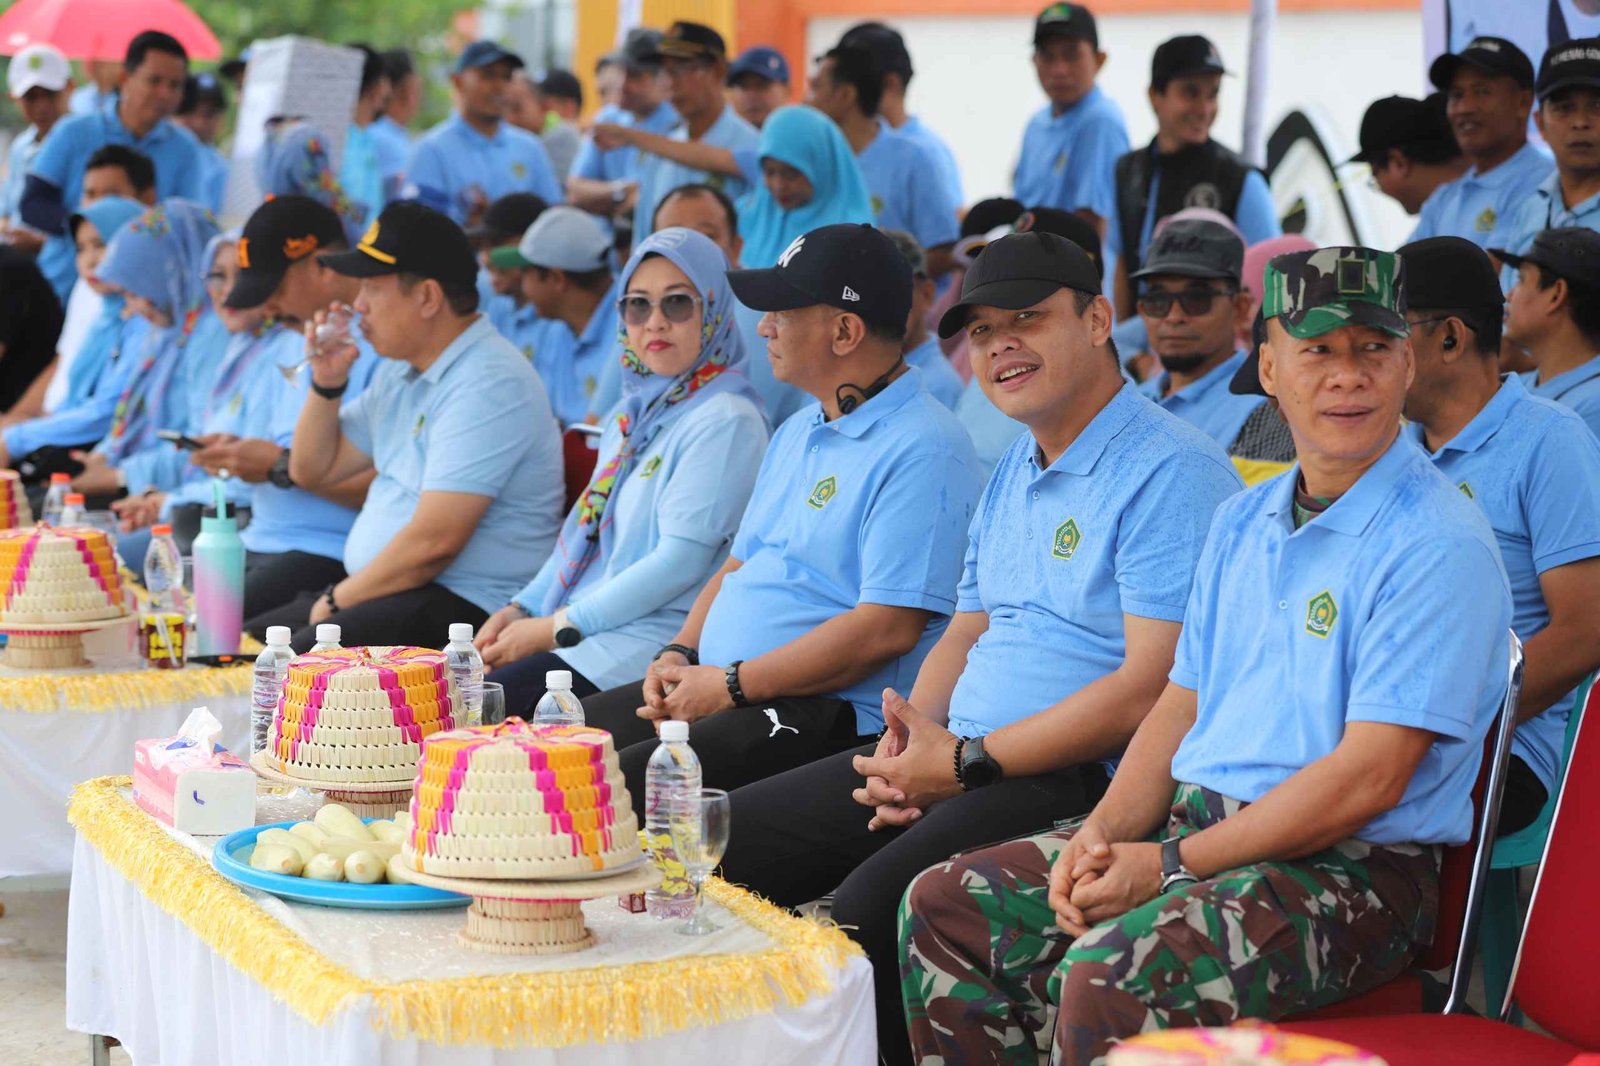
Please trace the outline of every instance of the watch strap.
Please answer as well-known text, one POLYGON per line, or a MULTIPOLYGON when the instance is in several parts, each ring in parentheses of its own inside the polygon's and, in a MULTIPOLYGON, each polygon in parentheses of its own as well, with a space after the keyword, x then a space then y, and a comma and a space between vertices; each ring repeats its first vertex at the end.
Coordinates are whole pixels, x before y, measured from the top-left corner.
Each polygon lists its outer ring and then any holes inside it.
POLYGON ((1179 846, 1182 838, 1177 835, 1161 840, 1161 888, 1164 893, 1182 884, 1198 882, 1198 877, 1183 865, 1179 846))
POLYGON ((700 666, 698 650, 689 646, 678 643, 669 643, 661 648, 651 660, 653 662, 668 652, 674 652, 682 655, 689 661, 690 665, 700 666))
POLYGON ((336 387, 324 387, 312 380, 310 389, 317 395, 325 399, 333 400, 341 398, 347 390, 349 384, 348 380, 344 383, 336 387))
POLYGON ((964 768, 964 753, 968 738, 958 736, 953 755, 955 779, 963 791, 968 791, 969 787, 965 779, 964 768))

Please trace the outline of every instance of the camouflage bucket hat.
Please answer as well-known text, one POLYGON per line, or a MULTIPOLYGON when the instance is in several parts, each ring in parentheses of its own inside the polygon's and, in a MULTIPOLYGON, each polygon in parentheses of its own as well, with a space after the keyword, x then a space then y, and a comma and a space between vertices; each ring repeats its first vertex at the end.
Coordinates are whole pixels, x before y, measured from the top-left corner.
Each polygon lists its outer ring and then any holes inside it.
POLYGON ((1310 338, 1350 325, 1370 326, 1402 338, 1410 334, 1405 316, 1404 275, 1400 256, 1362 247, 1329 247, 1278 256, 1271 260, 1265 270, 1262 315, 1266 318, 1277 317, 1287 332, 1298 338, 1310 338))

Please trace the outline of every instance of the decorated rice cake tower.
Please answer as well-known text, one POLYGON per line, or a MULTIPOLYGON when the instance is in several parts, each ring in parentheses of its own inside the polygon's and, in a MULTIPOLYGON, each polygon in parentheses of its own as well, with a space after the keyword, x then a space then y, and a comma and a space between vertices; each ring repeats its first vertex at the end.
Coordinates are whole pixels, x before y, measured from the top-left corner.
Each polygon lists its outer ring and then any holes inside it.
POLYGON ((1107 1055, 1107 1066, 1292 1066, 1385 1066, 1382 1058, 1350 1045, 1312 1036, 1283 1032, 1271 1026, 1246 1023, 1230 1028, 1177 1029, 1148 1032, 1116 1044, 1107 1055))
POLYGON ((28 527, 33 524, 33 517, 27 498, 25 488, 17 472, 12 470, 2 470, 0 474, 0 530, 28 527))
POLYGON ((410 833, 402 845, 402 862, 423 873, 446 877, 525 880, 549 880, 615 869, 641 859, 637 822, 609 732, 580 726, 536 725, 511 717, 502 723, 440 733, 426 741, 413 792, 410 833))
POLYGON ((121 618, 125 613, 117 563, 107 535, 99 530, 76 527, 53 528, 42 524, 31 528, 0 531, 0 623, 26 624, 83 623, 121 618))
POLYGON ((266 762, 271 769, 297 778, 329 784, 374 784, 410 782, 415 775, 424 738, 456 726, 455 711, 462 706, 442 652, 416 647, 357 647, 305 654, 289 663, 284 691, 267 739, 266 762))

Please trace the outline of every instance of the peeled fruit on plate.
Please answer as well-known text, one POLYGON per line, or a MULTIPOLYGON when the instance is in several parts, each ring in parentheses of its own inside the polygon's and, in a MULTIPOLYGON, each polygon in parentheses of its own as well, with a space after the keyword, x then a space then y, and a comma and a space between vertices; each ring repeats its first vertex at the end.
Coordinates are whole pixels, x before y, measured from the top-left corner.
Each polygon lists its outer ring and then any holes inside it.
POLYGON ((370 851, 377 855, 381 861, 386 861, 390 855, 398 853, 400 846, 399 842, 364 841, 345 838, 336 838, 328 841, 319 851, 330 855, 343 861, 353 854, 360 851, 370 851))
POLYGON ((385 869, 385 862, 369 849, 355 852, 345 859, 344 866, 345 879, 353 883, 364 884, 376 883, 383 876, 385 869))
POLYGON ((302 863, 309 863, 318 854, 318 848, 303 836, 283 829, 273 828, 264 830, 257 837, 257 848, 266 845, 275 845, 291 847, 300 855, 302 863))
POLYGON ((301 874, 304 864, 299 853, 293 848, 287 846, 270 844, 258 845, 253 849, 250 864, 253 868, 269 872, 295 876, 301 874))
POLYGON ((325 804, 314 816, 315 824, 332 836, 360 840, 373 841, 377 839, 364 823, 346 808, 338 804, 325 804))
POLYGON ((397 844, 402 843, 408 832, 393 822, 382 821, 369 824, 369 830, 374 834, 378 841, 397 844))
POLYGON ((323 881, 344 881, 344 863, 328 854, 317 854, 304 866, 303 877, 323 881))

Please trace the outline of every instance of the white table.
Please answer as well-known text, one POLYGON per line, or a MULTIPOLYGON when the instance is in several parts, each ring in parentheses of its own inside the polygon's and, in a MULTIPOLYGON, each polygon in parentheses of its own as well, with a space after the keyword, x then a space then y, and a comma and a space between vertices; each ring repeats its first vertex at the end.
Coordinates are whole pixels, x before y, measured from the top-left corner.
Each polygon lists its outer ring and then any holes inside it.
MULTIPOLYGON (((778 1066, 874 1066, 876 1049, 870 964, 854 954, 832 973, 831 988, 797 1003, 708 1026, 681 1028, 630 1042, 537 1046, 538 1039, 507 1047, 431 1042, 380 1028, 372 995, 351 995, 319 1026, 274 996, 266 986, 225 960, 198 932, 207 922, 165 912, 81 834, 74 853, 67 962, 67 1026, 75 1031, 115 1036, 138 1064, 228 1063, 237 1066, 313 1063, 329 1066, 712 1066, 733 1062, 778 1066)), ((547 958, 485 956, 459 947, 454 934, 465 922, 465 909, 424 912, 361 912, 294 904, 246 889, 235 907, 258 907, 343 970, 365 981, 453 981, 559 972, 711 953, 746 955, 777 949, 776 941, 719 907, 713 913, 725 930, 699 941, 676 934, 675 925, 624 912, 611 900, 593 901, 584 912, 600 943, 588 952, 547 958)), ((304 798, 264 800, 257 823, 304 816, 304 798)), ((197 852, 208 852, 210 841, 167 831, 167 836, 197 852)), ((505 994, 503 1011, 517 1010, 505 994)))

